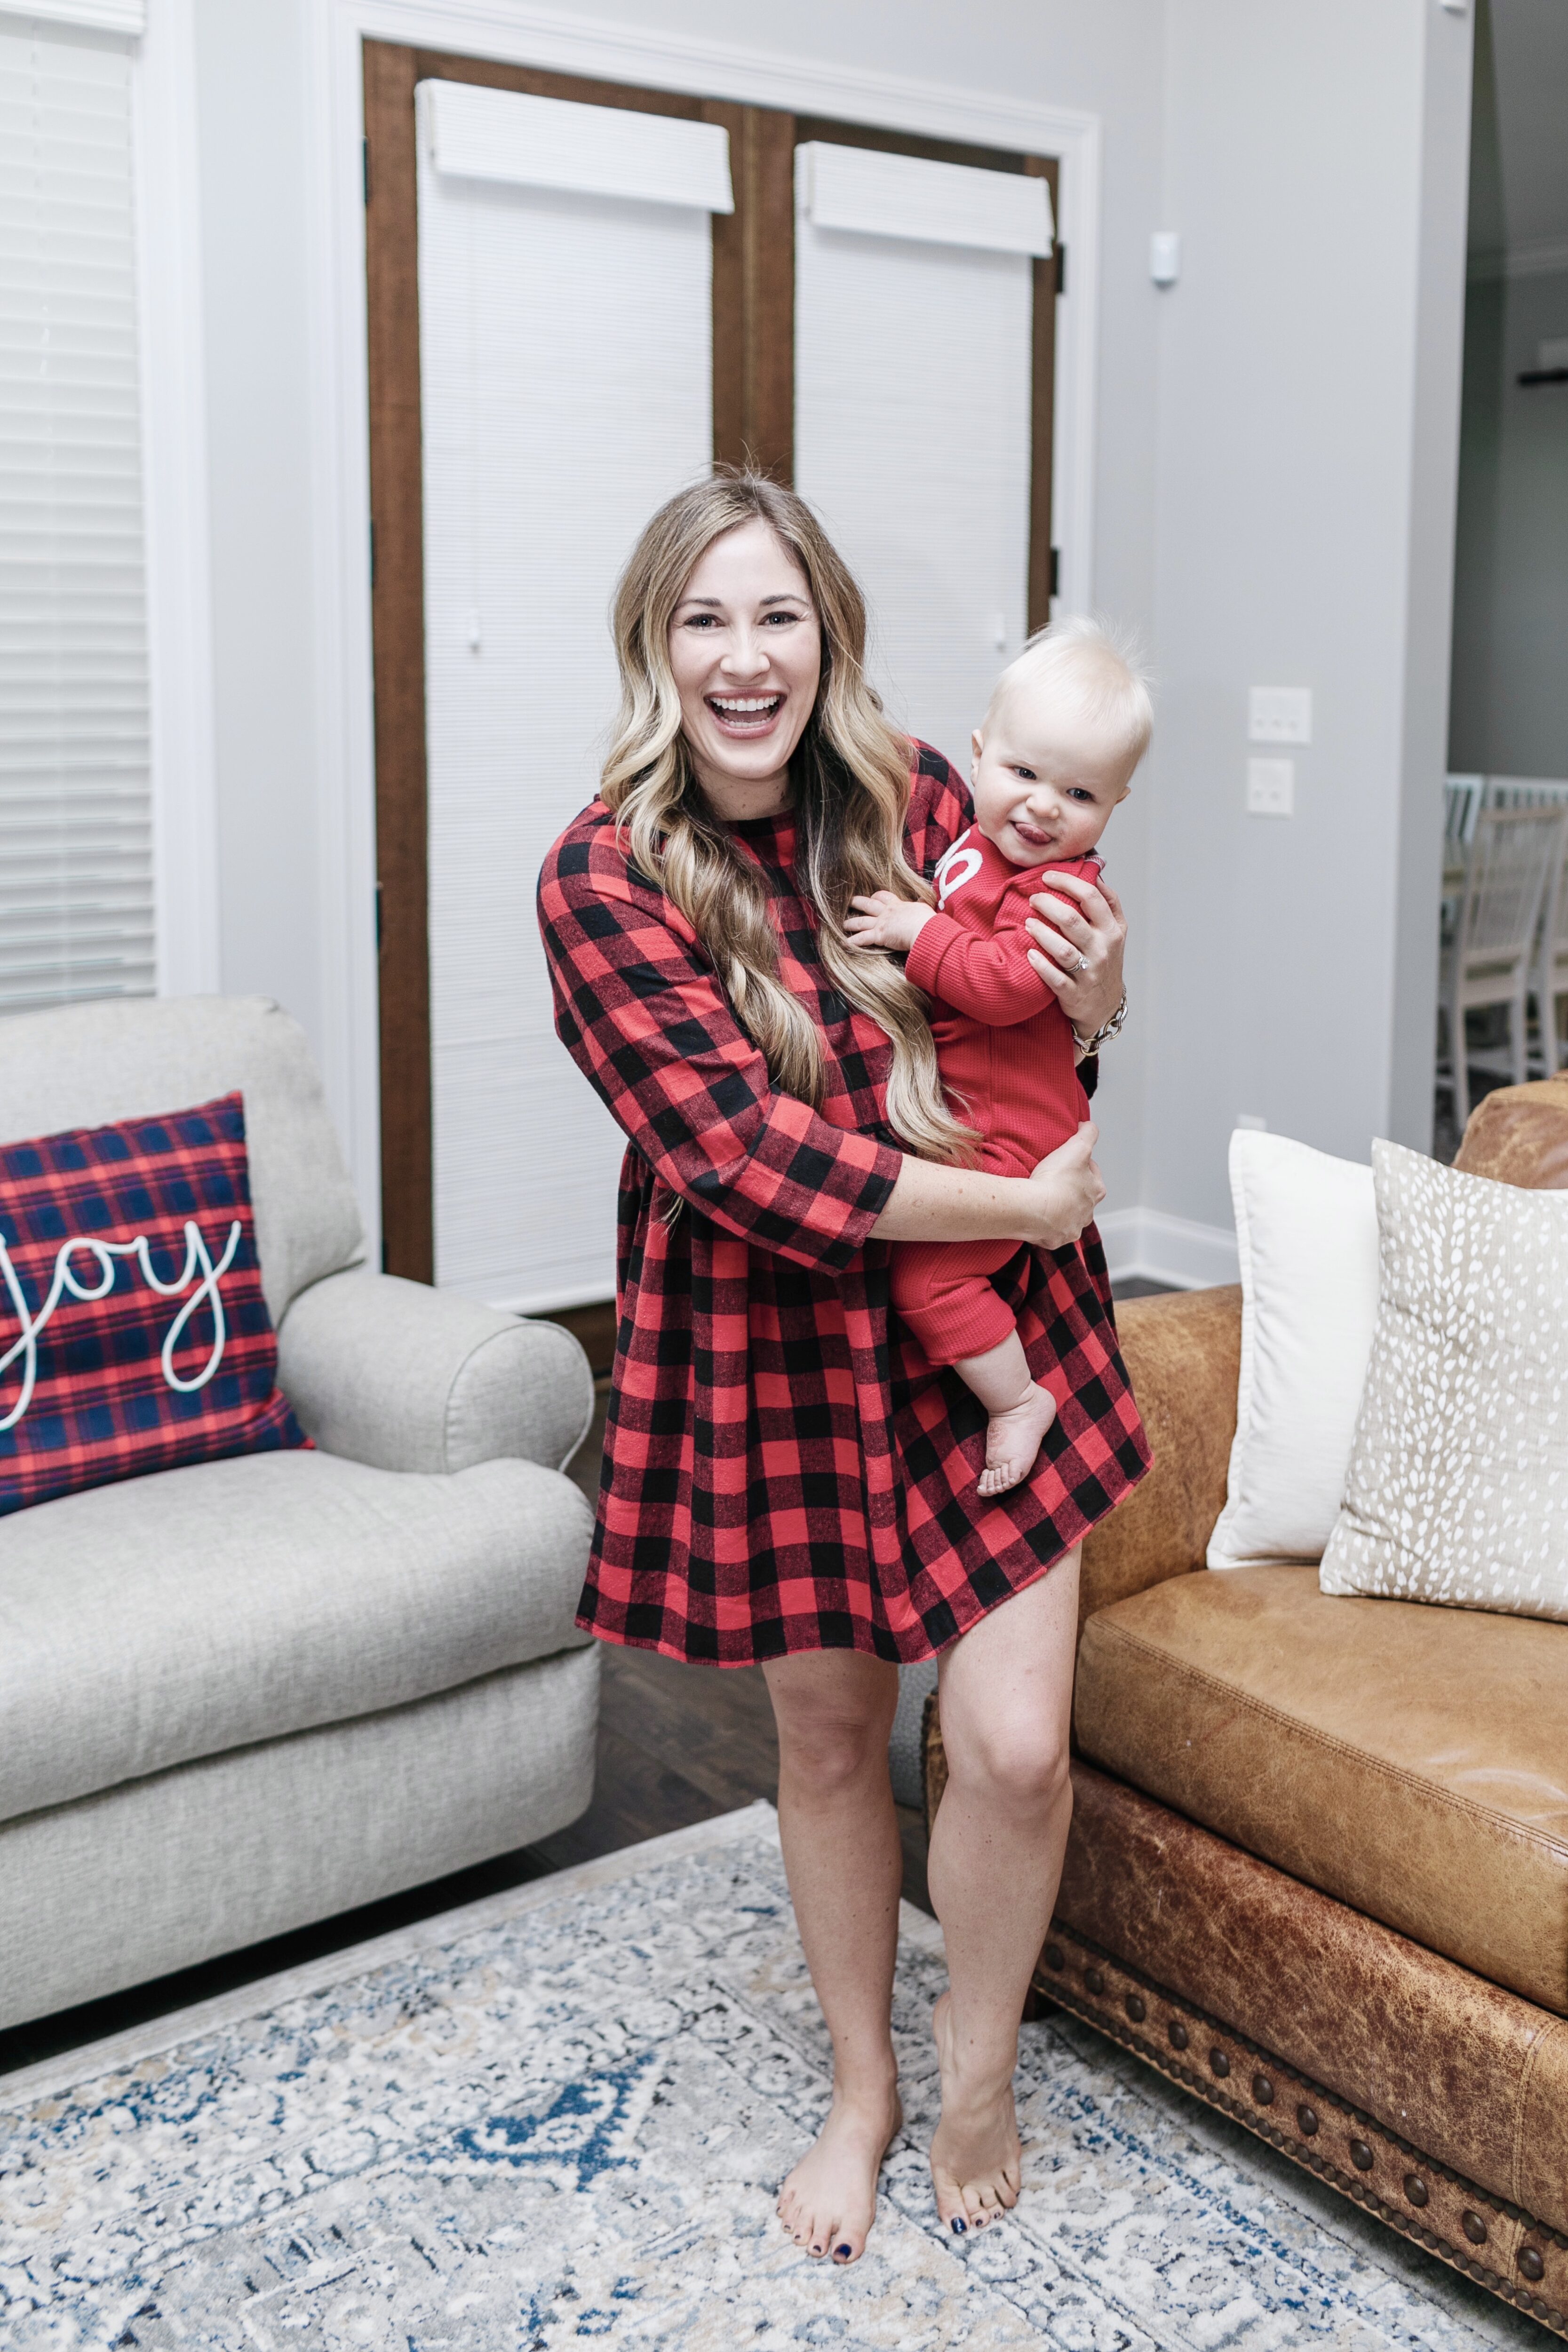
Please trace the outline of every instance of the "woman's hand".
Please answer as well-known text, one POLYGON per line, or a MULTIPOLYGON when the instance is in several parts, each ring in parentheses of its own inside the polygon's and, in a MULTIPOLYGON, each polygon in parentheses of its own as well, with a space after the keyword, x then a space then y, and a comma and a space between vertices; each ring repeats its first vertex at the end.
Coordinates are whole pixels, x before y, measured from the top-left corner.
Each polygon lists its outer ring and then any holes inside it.
POLYGON ((1024 926, 1036 944, 1027 956, 1031 966, 1053 992, 1079 1039, 1089 1037, 1116 1013, 1123 995, 1122 959, 1127 923, 1119 899, 1103 881, 1098 886, 1075 876, 1043 877, 1052 887, 1031 897, 1035 916, 1024 926))
POLYGON ((871 1230, 871 1238, 888 1242, 955 1242, 1005 1239, 1055 1251, 1075 1242, 1106 1192, 1091 1154, 1099 1130, 1087 1120, 1072 1139, 1037 1165, 1027 1178, 998 1175, 985 1170, 949 1167, 905 1154, 890 1196, 871 1230))
POLYGON ((844 929, 856 945, 888 949, 907 953, 934 910, 921 903, 902 899, 889 890, 880 890, 871 895, 853 898, 844 929))
POLYGON ((1033 1196, 1039 1221, 1037 1228, 1021 1237, 1048 1250, 1061 1249, 1076 1242, 1105 1195, 1105 1187, 1092 1155, 1099 1131, 1091 1119, 1081 1123, 1075 1136, 1036 1166, 1025 1186, 1033 1196))

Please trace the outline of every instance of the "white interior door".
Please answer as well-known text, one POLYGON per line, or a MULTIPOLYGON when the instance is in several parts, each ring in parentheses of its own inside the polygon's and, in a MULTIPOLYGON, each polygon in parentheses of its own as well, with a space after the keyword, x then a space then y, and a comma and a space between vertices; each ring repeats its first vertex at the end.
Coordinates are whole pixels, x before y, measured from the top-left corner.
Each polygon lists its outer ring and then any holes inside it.
POLYGON ((896 723, 934 744, 967 773, 970 740, 998 671, 1021 647, 1026 630, 1032 386, 1032 258, 1053 249, 1049 192, 1044 180, 815 142, 796 149, 795 478, 867 593, 872 621, 871 673, 896 723))
POLYGON ((430 81, 418 89, 418 246, 422 393, 436 1280, 465 1295, 526 1311, 603 1298, 614 1291, 614 1193, 623 1139, 557 1041, 533 907, 544 852, 594 793, 617 687, 606 617, 615 580, 644 523, 667 496, 709 469, 711 454, 711 213, 731 210, 727 134, 712 125, 430 81))

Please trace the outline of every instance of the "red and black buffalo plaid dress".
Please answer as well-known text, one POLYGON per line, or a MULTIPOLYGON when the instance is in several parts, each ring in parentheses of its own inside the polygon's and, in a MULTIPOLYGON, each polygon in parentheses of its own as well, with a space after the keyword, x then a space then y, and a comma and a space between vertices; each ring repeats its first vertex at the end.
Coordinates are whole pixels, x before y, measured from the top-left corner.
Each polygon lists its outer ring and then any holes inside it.
MULTIPOLYGON (((792 876, 793 827, 787 815, 734 828, 764 873, 781 939, 781 979, 816 1013, 826 1037, 828 1091, 820 1113, 777 1091, 692 932, 655 886, 628 867, 611 814, 596 800, 570 827, 544 862, 538 902, 561 1038, 629 1138, 619 1196, 618 1332, 595 1535, 578 1622, 600 1637, 693 1661, 739 1666, 812 1649, 853 1648, 891 1662, 926 1659, 1047 1568, 1122 1499, 1149 1466, 1149 1449, 1118 1350, 1103 1253, 1092 1226, 1078 1249, 1019 1253, 994 1278, 1013 1310, 1037 1377, 1047 1379, 1060 1407, 1030 1480, 989 1501, 977 1495, 987 1414, 955 1373, 933 1373, 911 1340, 889 1330, 888 1246, 867 1240, 900 1171, 900 1148, 885 1118, 890 1045, 878 1024, 846 1003, 819 961, 808 907, 792 876)), ((973 818, 967 791, 942 755, 918 746, 906 837, 910 861, 925 875, 973 818)))

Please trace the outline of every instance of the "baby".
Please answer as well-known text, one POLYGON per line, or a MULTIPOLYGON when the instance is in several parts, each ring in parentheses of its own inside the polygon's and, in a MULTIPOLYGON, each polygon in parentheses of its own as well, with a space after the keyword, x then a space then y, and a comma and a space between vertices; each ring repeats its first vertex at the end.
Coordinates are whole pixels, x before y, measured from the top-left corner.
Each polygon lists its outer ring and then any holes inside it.
MULTIPOLYGON (((1068 619, 1037 635, 998 680, 982 726, 973 736, 973 822, 935 867, 936 909, 884 891, 854 899, 846 928, 858 944, 906 952, 908 977, 931 999, 930 1018, 944 1087, 955 1113, 981 1133, 975 1165, 1019 1177, 1073 1136, 1089 1113, 1078 1074, 1075 1033, 1054 993, 1028 962, 1030 896, 1048 887, 1051 874, 1098 877, 1097 843, 1150 742, 1152 717, 1147 685, 1103 631, 1087 619, 1068 619)), ((1058 1408, 1050 1391, 1034 1381, 1012 1312, 988 1279, 1017 1254, 1016 1242, 896 1244, 892 1252, 891 1299, 933 1366, 952 1365, 990 1413, 981 1494, 1000 1495, 1026 1478, 1058 1408)))

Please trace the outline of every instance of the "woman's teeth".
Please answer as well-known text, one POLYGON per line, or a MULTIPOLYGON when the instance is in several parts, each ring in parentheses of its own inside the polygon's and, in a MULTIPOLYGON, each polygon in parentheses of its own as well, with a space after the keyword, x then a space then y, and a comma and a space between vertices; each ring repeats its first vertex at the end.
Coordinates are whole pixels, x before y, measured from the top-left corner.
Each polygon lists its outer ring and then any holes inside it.
POLYGON ((720 720, 731 728, 749 731, 762 731, 772 723, 784 698, 781 693, 770 696, 748 697, 707 697, 710 707, 720 720))

